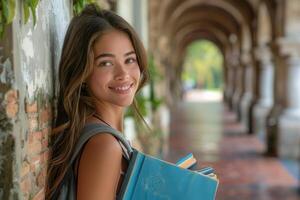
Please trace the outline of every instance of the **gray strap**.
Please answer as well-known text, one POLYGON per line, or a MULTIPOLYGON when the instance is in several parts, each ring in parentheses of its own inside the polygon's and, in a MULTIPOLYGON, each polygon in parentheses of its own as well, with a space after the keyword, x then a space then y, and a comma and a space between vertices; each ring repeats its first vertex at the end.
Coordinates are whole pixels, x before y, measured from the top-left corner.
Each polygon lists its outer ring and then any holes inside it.
POLYGON ((81 133, 81 135, 75 147, 74 152, 71 158, 70 162, 71 166, 72 164, 78 155, 84 144, 93 136, 97 134, 105 133, 109 133, 118 139, 124 146, 128 152, 129 154, 128 158, 125 158, 129 160, 131 158, 129 157, 133 151, 132 148, 128 142, 122 135, 123 134, 109 126, 100 124, 89 124, 85 126, 81 133))

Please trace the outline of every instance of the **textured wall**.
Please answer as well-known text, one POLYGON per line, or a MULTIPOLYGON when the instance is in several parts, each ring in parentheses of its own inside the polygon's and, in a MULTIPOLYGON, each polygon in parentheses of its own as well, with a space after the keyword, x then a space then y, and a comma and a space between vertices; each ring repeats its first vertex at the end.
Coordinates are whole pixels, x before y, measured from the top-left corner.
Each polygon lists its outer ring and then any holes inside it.
MULTIPOLYGON (((31 17, 25 26, 22 17, 18 11, 13 24, 9 28, 5 37, 0 42, 0 116, 0 177, 5 177, 0 179, 0 199, 43 199, 48 151, 48 136, 51 130, 51 126, 53 117, 53 101, 55 100, 56 76, 59 57, 64 35, 71 16, 71 8, 70 1, 53 0, 51 1, 40 1, 36 12, 37 16, 37 23, 33 26, 33 21, 31 17)), ((22 5, 18 4, 21 0, 17 2, 17 11, 19 10, 22 5)))
MULTIPOLYGON (((0 41, 0 178, 0 200, 13 199, 44 199, 44 191, 48 152, 48 137, 50 133, 54 115, 57 90, 57 78, 59 58, 64 37, 67 27, 72 15, 72 1, 68 0, 53 0, 39 1, 36 13, 37 18, 35 26, 31 16, 29 22, 25 24, 21 14, 22 6, 21 1, 16 1, 16 15, 12 24, 7 27, 5 35, 0 41)), ((96 0, 103 8, 110 9, 110 4, 105 0, 96 0)))
POLYGON ((12 47, 12 33, 11 26, 8 26, 6 32, 5 36, 6 40, 0 41, 0 178, 0 199, 8 199, 10 195, 11 197, 18 195, 13 189, 13 168, 15 161, 15 142, 14 137, 12 133, 14 120, 13 119, 18 111, 18 93, 13 89, 14 77, 13 70, 12 47))

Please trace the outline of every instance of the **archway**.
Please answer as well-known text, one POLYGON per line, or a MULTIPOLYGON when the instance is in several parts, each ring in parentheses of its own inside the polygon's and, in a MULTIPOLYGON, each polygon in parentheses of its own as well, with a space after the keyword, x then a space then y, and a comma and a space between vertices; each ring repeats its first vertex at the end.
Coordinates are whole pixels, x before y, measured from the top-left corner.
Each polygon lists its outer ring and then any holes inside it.
POLYGON ((222 99, 223 81, 223 56, 220 50, 217 45, 210 41, 205 39, 201 39, 193 42, 188 45, 185 52, 185 56, 182 68, 181 80, 183 88, 183 99, 189 101, 219 101, 222 99))

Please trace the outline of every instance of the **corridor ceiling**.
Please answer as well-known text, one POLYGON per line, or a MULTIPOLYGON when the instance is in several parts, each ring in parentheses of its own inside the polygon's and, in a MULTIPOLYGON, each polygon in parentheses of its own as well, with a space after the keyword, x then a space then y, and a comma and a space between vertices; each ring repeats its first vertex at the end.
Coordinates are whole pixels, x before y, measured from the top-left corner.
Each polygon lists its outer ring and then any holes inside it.
MULTIPOLYGON (((219 47, 225 57, 228 49, 231 53, 235 50, 239 54, 252 48, 257 41, 257 15, 255 11, 258 5, 257 0, 172 0, 164 0, 159 2, 159 14, 156 16, 158 20, 157 20, 160 37, 159 43, 167 43, 169 50, 172 49, 172 63, 182 63, 186 47, 192 42, 199 39, 206 39, 212 41, 219 47)), ((265 0, 264 2, 270 11, 270 15, 272 16, 273 0, 265 0)))

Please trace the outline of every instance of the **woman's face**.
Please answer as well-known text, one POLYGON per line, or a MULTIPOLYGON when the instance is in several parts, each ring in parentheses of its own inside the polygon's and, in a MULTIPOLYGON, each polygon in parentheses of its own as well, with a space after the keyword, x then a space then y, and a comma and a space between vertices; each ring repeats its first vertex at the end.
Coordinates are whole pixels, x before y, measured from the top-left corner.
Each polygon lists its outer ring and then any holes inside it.
POLYGON ((140 79, 140 70, 132 43, 127 34, 116 30, 111 30, 98 38, 93 46, 94 60, 93 72, 87 81, 87 85, 91 93, 100 103, 116 105, 122 107, 129 106, 133 101, 134 96, 137 90, 140 79))

